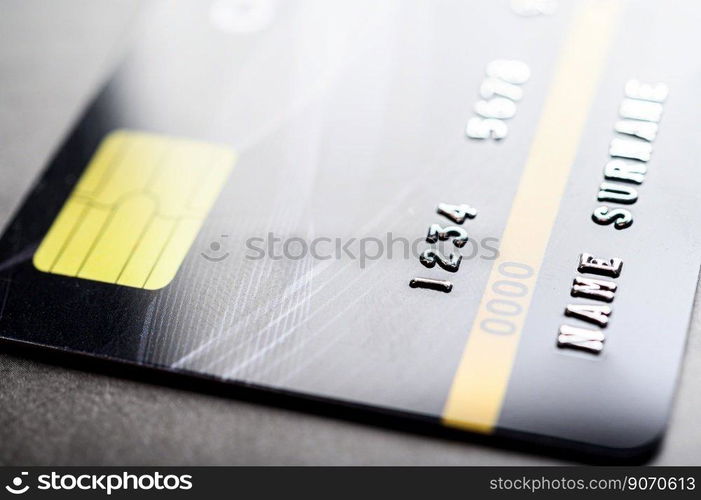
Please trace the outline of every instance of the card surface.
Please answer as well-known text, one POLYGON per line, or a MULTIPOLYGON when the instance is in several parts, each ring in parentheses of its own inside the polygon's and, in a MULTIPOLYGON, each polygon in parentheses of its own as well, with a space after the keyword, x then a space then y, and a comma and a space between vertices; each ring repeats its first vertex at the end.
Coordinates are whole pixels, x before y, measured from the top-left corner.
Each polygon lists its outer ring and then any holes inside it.
POLYGON ((701 66, 679 49, 696 44, 701 13, 693 2, 557 1, 450 2, 396 1, 341 2, 256 0, 245 10, 223 1, 157 4, 135 46, 79 121, 15 215, 0 241, 0 335, 3 339, 309 397, 484 434, 539 440, 611 454, 632 455, 647 452, 663 436, 681 363, 701 259, 697 202, 701 183, 695 109, 701 108, 697 77, 701 66))

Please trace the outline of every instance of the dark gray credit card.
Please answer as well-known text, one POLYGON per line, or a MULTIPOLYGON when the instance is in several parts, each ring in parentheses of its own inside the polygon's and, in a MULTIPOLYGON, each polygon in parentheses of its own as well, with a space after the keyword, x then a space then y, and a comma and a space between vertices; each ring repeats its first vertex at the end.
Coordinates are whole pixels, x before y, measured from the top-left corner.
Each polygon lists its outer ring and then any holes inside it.
POLYGON ((513 1, 263 1, 234 1, 157 3, 134 47, 84 114, 16 214, 0 242, 0 336, 4 339, 351 405, 480 433, 551 440, 614 454, 636 454, 651 448, 663 433, 678 377, 699 269, 699 188, 697 110, 701 109, 701 65, 687 50, 699 44, 701 13, 696 2, 519 0, 513 1))

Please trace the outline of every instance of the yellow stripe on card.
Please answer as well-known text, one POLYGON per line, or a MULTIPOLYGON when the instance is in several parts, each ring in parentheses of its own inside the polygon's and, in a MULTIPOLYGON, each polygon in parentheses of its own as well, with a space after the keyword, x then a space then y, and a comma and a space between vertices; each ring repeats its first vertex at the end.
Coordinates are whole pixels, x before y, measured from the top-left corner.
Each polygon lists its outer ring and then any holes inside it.
POLYGON ((196 141, 134 131, 115 131, 104 139, 34 255, 34 266, 41 271, 91 280, 149 289, 163 288, 174 278, 210 209, 217 197, 235 161, 235 154, 230 148, 196 141))
POLYGON ((600 0, 584 2, 575 13, 571 27, 560 53, 554 76, 501 240, 499 257, 495 260, 446 403, 443 414, 443 424, 483 433, 491 433, 497 425, 521 335, 542 261, 569 175, 606 60, 621 6, 617 0, 600 0), (508 325, 494 321, 493 303, 504 298, 504 292, 520 306, 520 311, 509 319, 508 325))

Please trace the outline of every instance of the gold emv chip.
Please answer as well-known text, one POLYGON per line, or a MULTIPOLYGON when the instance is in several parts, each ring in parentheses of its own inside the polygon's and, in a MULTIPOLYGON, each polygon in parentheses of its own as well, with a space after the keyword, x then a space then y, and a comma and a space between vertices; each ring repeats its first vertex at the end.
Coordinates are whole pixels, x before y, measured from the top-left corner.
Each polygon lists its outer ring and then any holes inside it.
POLYGON ((35 267, 44 272, 152 290, 162 288, 171 282, 195 239, 205 218, 216 199, 235 161, 235 153, 228 147, 149 133, 120 130, 111 133, 104 138, 79 181, 41 243, 33 259, 35 267))

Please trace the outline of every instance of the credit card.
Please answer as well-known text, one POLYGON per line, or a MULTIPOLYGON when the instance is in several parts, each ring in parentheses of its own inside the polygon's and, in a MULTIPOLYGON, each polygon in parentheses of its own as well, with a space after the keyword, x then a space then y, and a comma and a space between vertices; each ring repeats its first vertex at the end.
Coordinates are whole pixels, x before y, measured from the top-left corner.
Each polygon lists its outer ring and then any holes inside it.
POLYGON ((285 394, 476 433, 621 456, 647 454, 662 438, 678 378, 701 260, 697 124, 700 64, 684 53, 699 40, 701 13, 693 1, 521 0, 488 2, 397 0, 323 1, 219 0, 155 3, 133 47, 78 122, 22 204, 0 241, 0 337, 7 340, 285 394))

